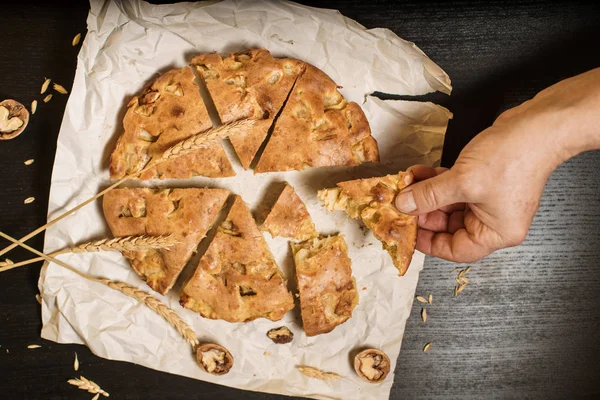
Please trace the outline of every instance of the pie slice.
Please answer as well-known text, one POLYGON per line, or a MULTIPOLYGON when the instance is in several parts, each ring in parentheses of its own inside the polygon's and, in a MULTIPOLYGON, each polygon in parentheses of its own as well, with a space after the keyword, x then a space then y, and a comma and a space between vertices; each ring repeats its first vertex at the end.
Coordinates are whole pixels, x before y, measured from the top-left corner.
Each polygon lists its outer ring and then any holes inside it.
POLYGON ((337 183, 337 188, 319 190, 318 196, 324 203, 328 211, 339 210, 345 211, 352 218, 361 218, 367 227, 372 230, 376 238, 382 242, 384 248, 390 255, 401 276, 405 274, 409 266, 415 249, 417 234, 417 217, 400 213, 393 204, 396 195, 404 188, 412 183, 412 173, 399 172, 398 174, 372 178, 355 180, 337 183))
POLYGON ((305 205, 288 183, 285 187, 262 225, 262 229, 269 232, 273 237, 280 236, 303 241, 319 236, 313 223, 305 205))
POLYGON ((343 236, 331 236, 326 238, 317 238, 301 243, 291 245, 293 251, 300 297, 301 313, 304 330, 307 336, 313 336, 328 333, 351 317, 353 310, 358 303, 358 295, 354 278, 352 276, 351 262, 347 252, 347 247, 343 236))
POLYGON ((129 261, 134 271, 154 290, 164 295, 168 292, 208 231, 214 223, 219 212, 229 195, 229 191, 221 189, 172 189, 156 190, 145 188, 141 189, 114 189, 104 196, 103 205, 104 215, 114 236, 141 235, 145 234, 154 236, 172 234, 179 238, 181 242, 167 250, 127 251, 122 253, 129 261))
POLYGON ((206 252, 201 259, 193 276, 183 287, 180 294, 180 302, 182 306, 200 313, 204 318, 221 319, 231 322, 243 322, 263 317, 275 321, 280 319, 295 306, 291 293, 286 289, 286 282, 273 257, 247 206, 240 196, 236 196, 234 203, 226 219, 218 229, 206 252))
MULTIPOLYGON (((185 67, 167 72, 158 78, 139 96, 134 97, 129 103, 123 122, 124 132, 118 140, 111 156, 110 167, 111 178, 116 179, 141 170, 153 157, 160 157, 165 150, 179 142, 195 134, 212 128, 211 121, 199 92, 199 88, 194 82, 195 77, 189 67, 185 67)), ((220 141, 171 161, 162 163, 142 174, 139 179, 188 178, 198 175, 210 177, 227 177, 235 174, 220 141)))
POLYGON ((214 102, 222 122, 227 123, 246 118, 258 119, 253 127, 243 134, 232 136, 230 140, 244 168, 248 169, 256 154, 264 140, 273 121, 291 90, 293 85, 297 78, 304 70, 305 62, 293 59, 282 59, 274 58, 266 49, 255 49, 242 53, 234 53, 225 58, 215 53, 200 55, 192 59, 191 63, 203 78, 214 102))
POLYGON ((339 92, 335 83, 325 73, 307 63, 305 71, 298 79, 281 114, 275 123, 272 134, 254 172, 259 173, 279 171, 300 170, 310 167, 339 166, 351 166, 366 162, 379 162, 379 155, 376 141, 371 135, 369 124, 360 106, 354 102, 348 103, 339 92))

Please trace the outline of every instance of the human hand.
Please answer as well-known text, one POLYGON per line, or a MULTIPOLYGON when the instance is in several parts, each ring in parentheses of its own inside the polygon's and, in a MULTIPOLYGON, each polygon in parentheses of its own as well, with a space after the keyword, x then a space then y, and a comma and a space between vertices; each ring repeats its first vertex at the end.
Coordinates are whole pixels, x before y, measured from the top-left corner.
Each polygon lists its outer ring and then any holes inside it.
POLYGON ((427 254, 458 262, 473 262, 499 249, 517 245, 524 240, 538 206, 546 182, 550 174, 561 162, 582 151, 600 147, 600 120, 597 115, 600 104, 600 68, 561 82, 541 92, 533 99, 503 113, 492 126, 479 134, 465 147, 451 169, 416 166, 409 169, 417 182, 398 194, 396 205, 399 210, 408 214, 419 215, 417 249, 427 254))

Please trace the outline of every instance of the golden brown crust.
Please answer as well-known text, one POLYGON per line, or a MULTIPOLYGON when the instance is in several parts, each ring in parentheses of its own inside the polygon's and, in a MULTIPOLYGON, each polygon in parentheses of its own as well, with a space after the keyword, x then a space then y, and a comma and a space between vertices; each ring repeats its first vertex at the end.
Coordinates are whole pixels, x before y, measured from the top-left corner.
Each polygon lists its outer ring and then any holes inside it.
POLYGON ((361 108, 355 103, 348 103, 338 91, 337 86, 325 73, 307 63, 304 73, 299 77, 281 114, 275 123, 272 135, 257 165, 255 172, 259 173, 276 171, 301 170, 310 167, 337 166, 351 166, 366 162, 379 162, 379 155, 376 141, 371 135, 369 124, 361 108))
POLYGON ((301 311, 303 326, 307 336, 313 336, 329 332, 351 317, 353 309, 358 303, 358 295, 354 278, 352 276, 351 262, 347 253, 347 246, 342 236, 333 236, 325 238, 314 239, 298 244, 292 244, 300 297, 301 311))
POLYGON ((285 280, 274 259, 247 206, 238 195, 226 219, 217 231, 206 252, 201 259, 193 276, 182 288, 180 300, 181 305, 197 312, 206 318, 221 319, 231 322, 243 322, 263 317, 272 320, 278 320, 294 307, 293 297, 287 289, 285 280))
MULTIPOLYGON (((123 123, 124 132, 119 139, 111 156, 110 171, 111 178, 119 178, 142 169, 153 157, 160 157, 165 150, 182 140, 213 127, 197 86, 194 82, 195 77, 189 67, 185 67, 167 72, 159 77, 140 95, 135 97, 130 101, 123 123)), ((162 163, 142 174, 140 179, 187 178, 198 175, 210 177, 225 177, 236 175, 220 142, 216 143, 174 160, 162 163)))
POLYGON ((105 194, 103 202, 104 215, 114 236, 141 235, 145 234, 155 236, 172 234, 182 241, 168 250, 130 251, 122 253, 129 261, 134 271, 155 291, 164 294, 170 289, 196 249, 200 241, 211 227, 230 192, 222 189, 166 189, 157 191, 145 188, 146 189, 115 189, 105 194))
POLYGON ((285 187, 262 225, 262 229, 269 232, 273 237, 280 236, 295 239, 301 241, 307 240, 318 236, 313 222, 305 205, 290 185, 286 183, 285 187))
POLYGON ((282 106, 294 83, 299 74, 304 70, 304 62, 293 59, 281 59, 273 58, 267 49, 255 49, 240 53, 234 53, 225 58, 215 53, 199 55, 193 58, 191 63, 203 78, 214 102, 222 122, 227 123, 237 120, 249 118, 263 120, 244 133, 229 138, 244 168, 247 170, 265 138, 274 118, 282 106))
POLYGON ((390 175, 379 177, 341 182, 337 184, 338 188, 320 190, 318 196, 325 204, 328 211, 340 210, 344 211, 352 218, 361 218, 365 224, 383 244, 383 248, 388 251, 401 276, 405 274, 409 266, 416 246, 417 230, 417 217, 400 213, 392 203, 398 193, 412 182, 412 174, 400 172, 396 175, 390 175))

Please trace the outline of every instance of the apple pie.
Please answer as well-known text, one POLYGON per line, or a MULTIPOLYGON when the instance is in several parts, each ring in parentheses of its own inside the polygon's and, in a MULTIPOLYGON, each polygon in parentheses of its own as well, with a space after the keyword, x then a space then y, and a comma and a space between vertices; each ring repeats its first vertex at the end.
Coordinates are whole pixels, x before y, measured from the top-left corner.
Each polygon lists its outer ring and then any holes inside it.
POLYGON ((328 211, 342 210, 352 218, 361 218, 364 223, 382 243, 384 249, 388 251, 400 276, 405 274, 409 266, 415 249, 417 234, 417 217, 401 213, 396 208, 393 203, 397 194, 412 182, 412 173, 399 172, 398 174, 343 182, 338 183, 336 188, 319 190, 318 196, 324 203, 328 211))
POLYGON ((168 292, 208 231, 214 223, 219 212, 229 195, 229 191, 221 189, 195 189, 197 188, 156 190, 145 188, 138 189, 113 189, 104 196, 103 207, 105 217, 114 236, 147 235, 157 236, 171 234, 179 239, 180 243, 168 249, 140 251, 127 251, 122 253, 129 261, 134 271, 154 290, 162 294, 168 292))
POLYGON ((358 303, 358 295, 354 278, 352 276, 351 262, 347 253, 348 249, 343 236, 331 236, 326 238, 317 238, 301 243, 291 245, 293 251, 300 297, 301 313, 304 330, 307 336, 312 336, 327 333, 350 318, 353 310, 358 303))
POLYGON ((193 276, 183 287, 180 294, 180 304, 186 308, 196 311, 206 318, 221 319, 231 322, 243 322, 263 317, 274 321, 280 319, 295 306, 291 293, 286 289, 286 282, 273 257, 247 206, 241 197, 237 196, 225 220, 219 227, 205 254, 203 255, 193 276))
POLYGON ((285 187, 262 225, 262 229, 269 232, 273 237, 280 236, 303 241, 319 236, 313 223, 305 205, 290 185, 286 183, 285 187))
MULTIPOLYGON (((125 176, 143 169, 152 158, 161 156, 166 149, 191 136, 213 127, 210 118, 200 95, 198 86, 194 83, 195 77, 188 66, 166 72, 158 78, 140 95, 135 97, 129 102, 127 111, 123 121, 124 132, 118 140, 110 159, 110 174, 113 179, 125 176)), ((226 177, 236 175, 219 140, 191 153, 170 161, 164 162, 142 173, 139 179, 188 178, 198 175, 209 177, 226 177)))
POLYGON ((352 166, 367 162, 379 162, 378 144, 371 135, 369 124, 360 106, 354 102, 348 103, 337 89, 337 84, 323 72, 313 66, 306 64, 305 71, 298 79, 280 115, 274 125, 272 134, 256 167, 255 172, 259 173, 279 171, 300 170, 310 167, 339 166, 352 166))
POLYGON ((231 136, 230 140, 244 168, 248 169, 266 136, 273 121, 291 90, 293 85, 297 78, 304 70, 305 63, 299 60, 274 58, 266 49, 256 49, 241 53, 234 53, 225 58, 215 53, 198 55, 192 59, 191 64, 203 78, 211 95, 222 123, 228 123, 241 119, 251 118, 257 120, 253 127, 244 133, 231 136))

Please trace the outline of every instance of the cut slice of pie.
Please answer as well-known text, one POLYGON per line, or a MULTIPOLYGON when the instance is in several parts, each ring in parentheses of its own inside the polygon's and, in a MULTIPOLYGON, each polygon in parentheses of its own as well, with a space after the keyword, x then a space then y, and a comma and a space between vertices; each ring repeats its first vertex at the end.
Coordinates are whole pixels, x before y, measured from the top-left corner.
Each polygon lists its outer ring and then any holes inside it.
POLYGON ((319 236, 307 210, 305 205, 290 185, 286 183, 285 187, 262 225, 262 229, 269 232, 273 237, 280 236, 303 241, 319 236))
POLYGON ((351 262, 347 253, 348 249, 343 236, 332 236, 325 238, 317 238, 301 243, 291 245, 294 255, 304 331, 308 337, 329 332, 350 318, 353 310, 358 303, 358 295, 354 278, 352 276, 351 262))
POLYGON ((255 169, 256 173, 279 171, 300 170, 310 167, 339 166, 351 166, 366 162, 379 162, 379 155, 376 141, 371 135, 369 124, 360 106, 354 102, 348 103, 338 91, 338 87, 325 73, 307 63, 305 71, 298 79, 281 114, 275 123, 272 134, 255 169))
POLYGON ((394 264, 399 271, 401 276, 405 274, 409 266, 415 249, 417 234, 417 217, 400 213, 393 204, 396 195, 404 188, 412 183, 412 173, 399 172, 398 174, 343 182, 338 183, 336 188, 319 190, 318 196, 324 203, 328 211, 340 210, 344 211, 352 218, 361 218, 367 227, 372 230, 376 238, 380 240, 392 258, 394 264))
POLYGON ((168 292, 208 231, 214 223, 219 212, 229 195, 229 191, 221 189, 195 189, 197 188, 156 190, 145 188, 141 189, 114 189, 104 196, 103 205, 104 215, 114 236, 144 235, 145 234, 154 236, 172 234, 182 242, 172 247, 164 250, 128 251, 122 253, 129 261, 134 271, 154 290, 162 294, 168 292))
POLYGON ((226 219, 218 229, 206 252, 201 259, 193 276, 183 287, 180 294, 180 302, 182 306, 200 313, 204 318, 221 319, 231 322, 243 322, 263 317, 274 321, 280 319, 295 306, 291 293, 286 289, 286 282, 273 257, 247 206, 240 196, 236 196, 234 203, 226 219))
MULTIPOLYGON (((166 72, 158 78, 139 96, 134 97, 130 102, 123 123, 124 132, 118 140, 111 156, 110 169, 111 178, 116 179, 141 170, 153 157, 160 157, 165 150, 179 142, 193 135, 212 128, 210 117, 200 95, 198 86, 194 82, 195 77, 188 66, 166 72)), ((227 177, 235 174, 220 141, 171 161, 162 163, 142 174, 139 179, 188 178, 198 175, 210 177, 227 177)))
POLYGON ((256 49, 241 53, 234 53, 225 58, 216 53, 204 54, 194 57, 191 63, 203 78, 214 102, 222 123, 228 123, 241 119, 249 118, 258 120, 253 127, 244 133, 231 136, 230 140, 244 168, 248 169, 251 163, 265 138, 273 121, 291 90, 296 79, 304 70, 305 63, 299 60, 274 58, 266 49, 256 49))

